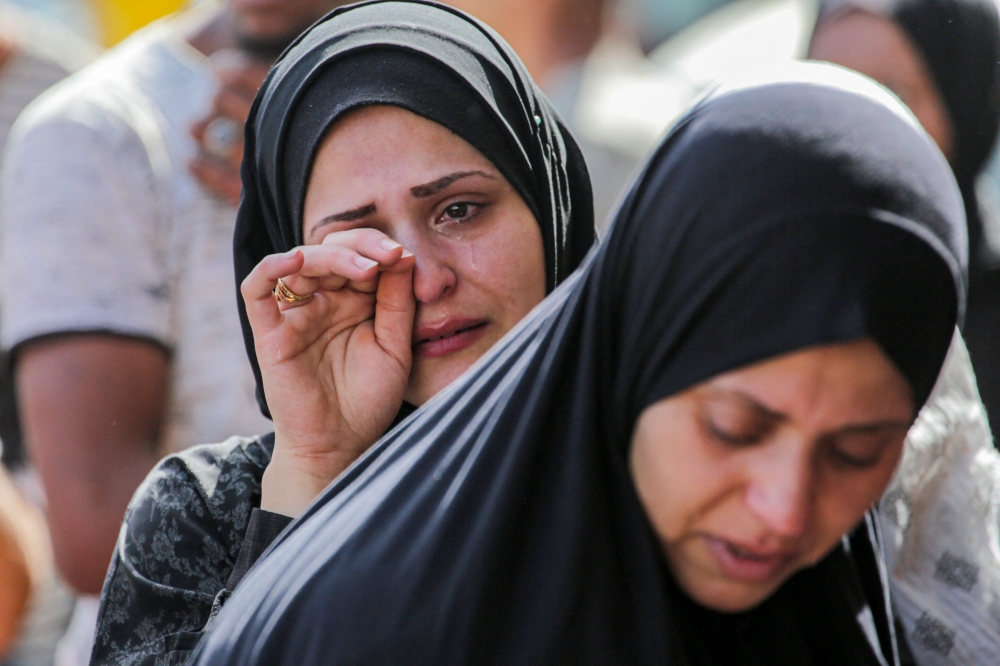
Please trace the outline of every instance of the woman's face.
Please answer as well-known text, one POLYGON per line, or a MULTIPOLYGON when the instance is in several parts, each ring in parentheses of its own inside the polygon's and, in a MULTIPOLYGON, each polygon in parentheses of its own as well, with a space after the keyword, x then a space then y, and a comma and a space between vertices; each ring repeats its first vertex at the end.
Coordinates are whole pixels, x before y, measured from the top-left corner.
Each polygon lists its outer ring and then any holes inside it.
POLYGON ((909 108, 946 157, 951 157, 953 139, 950 117, 932 76, 921 55, 898 25, 890 19, 862 11, 851 11, 831 17, 817 26, 808 55, 810 59, 831 62, 859 72, 880 83, 895 93, 909 108))
POLYGON ((862 518, 867 509, 883 494, 900 457, 905 436, 915 414, 909 384, 874 342, 864 340, 800 351, 720 375, 682 393, 652 405, 641 414, 634 433, 629 463, 640 499, 662 543, 672 573, 683 590, 700 605, 726 612, 745 611, 766 599, 792 574, 821 560, 862 518))
POLYGON ((460 375, 544 298, 546 277, 541 232, 531 210, 494 165, 472 146, 442 126, 394 106, 371 106, 353 112, 337 122, 318 150, 306 196, 304 215, 304 237, 307 244, 320 244, 328 234, 360 227, 379 229, 415 254, 414 291, 417 303, 413 337, 413 365, 405 400, 419 406, 460 375))

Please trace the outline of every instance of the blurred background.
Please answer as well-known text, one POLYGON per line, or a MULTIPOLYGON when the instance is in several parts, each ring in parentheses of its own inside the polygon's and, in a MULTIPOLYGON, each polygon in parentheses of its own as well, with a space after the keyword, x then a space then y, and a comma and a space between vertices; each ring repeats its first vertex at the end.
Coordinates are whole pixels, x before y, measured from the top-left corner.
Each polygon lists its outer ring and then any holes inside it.
MULTIPOLYGON (((604 220, 629 169, 622 165, 637 160, 691 99, 718 77, 752 69, 768 61, 803 56, 816 12, 815 0, 564 0, 559 4, 601 5, 600 39, 586 44, 582 58, 575 54, 559 63, 558 71, 532 72, 593 151, 593 168, 600 174, 606 165, 615 175, 606 187, 598 187, 597 217, 604 220)), ((155 20, 196 5, 217 4, 218 0, 0 0, 0 5, 24 10, 49 28, 67 31, 96 52, 116 45, 132 33, 155 20)), ((516 29, 499 16, 529 3, 456 0, 450 3, 479 16, 496 27, 516 48, 516 29)), ((588 28, 567 20, 565 26, 551 28, 566 33, 588 28)))
MULTIPOLYGON (((645 156, 672 123, 715 82, 809 55, 817 20, 850 5, 881 16, 890 0, 829 3, 803 0, 443 0, 488 22, 510 42, 581 142, 593 178, 598 225, 603 229, 621 194, 645 156)), ((0 368, 0 426, 4 465, 0 469, 0 666, 81 666, 88 663, 102 564, 110 558, 110 544, 94 555, 98 572, 84 582, 66 561, 87 558, 86 548, 62 536, 66 524, 52 521, 55 507, 74 506, 78 498, 65 490, 69 486, 39 472, 35 456, 45 452, 42 442, 24 442, 10 368, 0 368)), ((77 72, 133 35, 155 21, 173 15, 223 11, 229 0, 0 0, 0 151, 18 115, 50 87, 77 72)), ((1000 161, 991 148, 992 158, 970 176, 971 189, 964 188, 971 216, 978 219, 974 263, 986 292, 1000 294, 1000 161)), ((976 305, 981 342, 969 340, 990 416, 1000 419, 1000 352, 993 349, 1000 337, 1000 305, 976 305)), ((232 139, 214 115, 231 77, 220 73, 214 101, 209 93, 196 121, 180 133, 195 151, 232 139)), ((240 147, 231 155, 228 185, 221 176, 211 182, 193 166, 193 179, 213 198, 231 207, 240 196, 237 173, 240 147)), ((863 67, 879 59, 850 40, 830 38, 833 51, 858 59, 857 69, 880 78, 863 67)), ((953 121, 962 115, 949 105, 946 81, 937 79, 937 93, 953 121)), ((95 446, 94 462, 115 476, 115 459, 100 458, 95 446)), ((121 521, 122 501, 105 516, 112 526, 121 521)), ((925 53, 923 64, 936 76, 946 76, 925 53)), ((997 86, 992 74, 985 83, 967 82, 962 86, 997 86)), ((84 524, 90 519, 84 508, 75 508, 84 524)), ((134 488, 132 481, 122 492, 126 499, 134 488)), ((892 88, 906 102, 907 90, 892 88)), ((48 417, 62 418, 56 406, 48 417)))
POLYGON ((113 46, 131 33, 153 21, 183 8, 188 0, 10 0, 10 2, 45 17, 70 29, 80 36, 105 47, 113 46))
MULTIPOLYGON (((190 0, 5 0, 30 10, 68 27, 81 36, 106 46, 112 46, 132 32, 154 20, 176 11, 191 3, 190 0)), ((622 11, 630 14, 642 28, 642 42, 647 51, 712 11, 733 0, 621 0, 622 11)))

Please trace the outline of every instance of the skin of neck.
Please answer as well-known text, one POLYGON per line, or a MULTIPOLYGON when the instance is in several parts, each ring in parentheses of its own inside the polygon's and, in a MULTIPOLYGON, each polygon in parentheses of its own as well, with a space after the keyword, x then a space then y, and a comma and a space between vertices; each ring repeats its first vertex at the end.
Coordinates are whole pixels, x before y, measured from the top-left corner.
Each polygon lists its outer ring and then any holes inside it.
POLYGON ((474 16, 491 26, 508 42, 524 63, 532 77, 544 88, 550 83, 552 75, 562 68, 586 57, 600 36, 604 20, 605 0, 445 0, 449 4, 474 16))

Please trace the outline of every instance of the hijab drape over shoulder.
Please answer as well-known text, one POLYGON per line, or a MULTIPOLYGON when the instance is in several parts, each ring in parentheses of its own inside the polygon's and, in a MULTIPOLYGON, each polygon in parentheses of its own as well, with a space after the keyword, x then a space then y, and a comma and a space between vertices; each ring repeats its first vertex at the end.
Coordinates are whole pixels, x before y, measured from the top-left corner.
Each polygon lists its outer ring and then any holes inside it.
MULTIPOLYGON (((317 150, 333 123, 351 110, 375 104, 395 105, 442 125, 478 149, 505 176, 536 216, 544 242, 548 291, 563 281, 580 263, 594 242, 593 206, 589 179, 580 149, 508 45, 489 28, 462 13, 437 3, 409 0, 374 0, 334 10, 297 40, 277 62, 262 87, 248 119, 242 177, 244 188, 234 239, 237 286, 266 255, 290 250, 302 243, 302 215, 306 189, 317 150)), ((258 400, 267 414, 251 332, 242 297, 237 293, 247 349, 257 378, 258 400)))
POLYGON ((643 408, 720 373, 804 347, 869 337, 878 342, 909 382, 918 405, 926 399, 943 363, 963 303, 966 242, 961 200, 949 167, 894 98, 864 78, 826 65, 800 65, 778 80, 718 91, 682 119, 653 155, 614 222, 608 238, 582 268, 465 376, 395 429, 330 487, 246 578, 218 617, 193 664, 436 664, 864 664, 893 663, 894 648, 877 569, 879 548, 864 528, 814 567, 796 574, 770 599, 752 611, 730 617, 695 607, 675 586, 628 474, 627 459, 633 427, 643 408), (716 647, 739 657, 727 662, 716 647))

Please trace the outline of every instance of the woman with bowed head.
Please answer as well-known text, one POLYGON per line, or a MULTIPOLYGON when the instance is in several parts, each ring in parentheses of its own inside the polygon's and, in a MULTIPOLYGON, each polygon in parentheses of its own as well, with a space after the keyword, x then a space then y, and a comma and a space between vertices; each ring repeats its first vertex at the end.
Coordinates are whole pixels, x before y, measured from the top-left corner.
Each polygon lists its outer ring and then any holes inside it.
POLYGON ((258 401, 274 420, 275 435, 196 448, 166 459, 147 479, 131 503, 105 586, 93 664, 184 662, 210 617, 273 538, 372 443, 464 372, 578 266, 595 241, 589 177, 576 144, 508 46, 492 31, 458 11, 430 2, 377 0, 335 10, 301 37, 276 64, 259 93, 247 125, 243 196, 235 235, 235 256, 247 350, 258 379, 258 401))
POLYGON ((332 485, 276 542, 223 607, 192 660, 192 664, 720 664, 894 664, 897 654, 875 522, 865 516, 886 488, 900 458, 906 433, 934 386, 964 307, 966 243, 961 197, 947 164, 900 102, 866 78, 827 65, 799 64, 777 79, 717 91, 680 121, 656 150, 593 257, 475 367, 379 442, 332 485))

